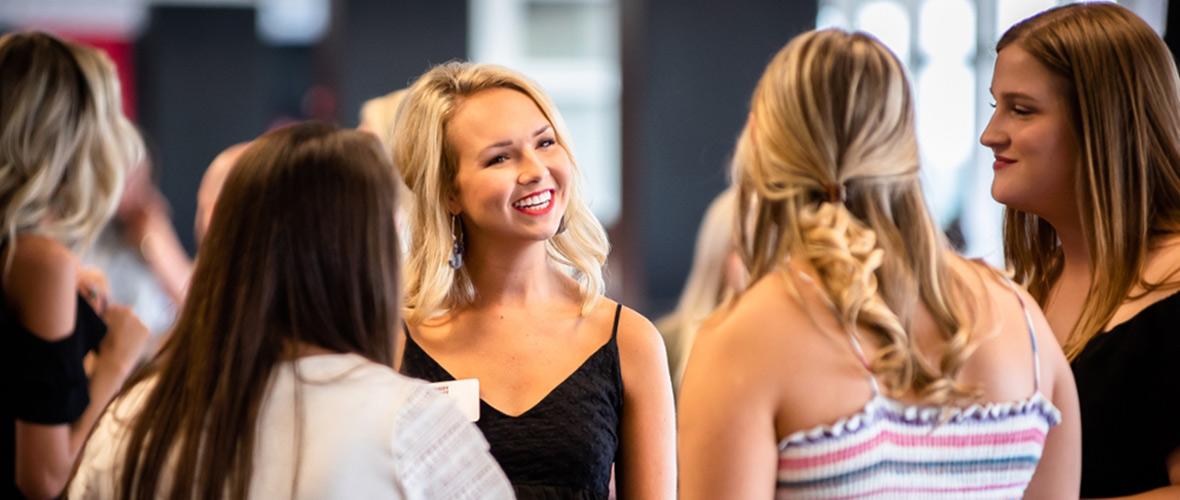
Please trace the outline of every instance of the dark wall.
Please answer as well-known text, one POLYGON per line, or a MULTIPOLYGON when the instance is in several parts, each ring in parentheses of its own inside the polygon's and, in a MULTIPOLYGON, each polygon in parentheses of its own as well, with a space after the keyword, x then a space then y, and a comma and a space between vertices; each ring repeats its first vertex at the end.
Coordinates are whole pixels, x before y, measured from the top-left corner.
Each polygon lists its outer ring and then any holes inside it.
MULTIPOLYGON (((256 40, 253 8, 197 8, 172 6, 152 8, 147 29, 137 44, 137 62, 140 120, 159 172, 160 189, 172 204, 174 226, 186 247, 193 252, 192 230, 197 188, 205 168, 217 153, 235 143, 250 139, 266 131, 270 98, 268 79, 270 74, 268 51, 256 40)), ((296 74, 284 73, 291 78, 301 78, 296 74)))
POLYGON ((342 108, 341 124, 354 127, 359 122, 358 113, 364 101, 407 86, 431 65, 467 57, 468 10, 466 0, 395 1, 383 0, 348 0, 342 3, 342 29, 336 31, 339 37, 335 42, 339 48, 339 85, 342 108))
POLYGON ((1165 28, 1164 39, 1174 58, 1180 53, 1180 28, 1171 29, 1174 27, 1180 27, 1180 2, 1174 1, 1168 1, 1165 23, 1165 28))
POLYGON ((174 225, 188 251, 194 252, 192 229, 198 185, 206 167, 220 151, 235 143, 247 141, 286 121, 311 118, 335 120, 344 126, 356 126, 358 110, 363 101, 407 85, 430 64, 466 56, 467 13, 465 0, 434 0, 426 2, 375 0, 335 1, 330 33, 316 46, 270 46, 257 39, 254 8, 156 6, 151 9, 147 29, 136 45, 140 120, 159 169, 160 188, 172 205, 174 225))
POLYGON ((773 55, 794 36, 814 26, 817 10, 816 0, 632 0, 623 2, 623 117, 624 221, 614 236, 628 282, 623 298, 652 316, 668 311, 674 304, 690 268, 696 231, 707 205, 727 184, 727 164, 736 138, 747 115, 749 99, 758 78, 773 55))

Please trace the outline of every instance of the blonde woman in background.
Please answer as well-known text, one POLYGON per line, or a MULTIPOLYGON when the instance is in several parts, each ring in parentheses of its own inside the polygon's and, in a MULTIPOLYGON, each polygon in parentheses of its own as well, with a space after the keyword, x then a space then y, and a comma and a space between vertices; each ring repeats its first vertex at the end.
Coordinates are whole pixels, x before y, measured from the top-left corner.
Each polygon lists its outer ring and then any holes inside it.
MULTIPOLYGON (((374 134, 381 142, 387 151, 391 151, 397 109, 407 93, 407 89, 399 89, 388 94, 368 100, 362 106, 360 113, 360 122, 356 130, 374 134)), ((401 237, 399 241, 403 256, 408 253, 410 241, 408 213, 412 210, 414 196, 405 185, 400 175, 397 177, 399 201, 397 223, 401 237)))
POLYGON ((699 230, 695 246, 693 264, 687 279, 685 287, 674 311, 657 322, 657 327, 664 337, 668 349, 673 388, 678 389, 691 348, 701 323, 720 305, 745 288, 748 276, 743 266, 738 250, 734 224, 737 219, 736 210, 736 188, 730 187, 717 196, 707 209, 699 230))
POLYGON ((1081 494, 1086 497, 1180 498, 1180 372, 1176 364, 1180 351, 1180 193, 1180 81, 1173 57, 1164 42, 1147 24, 1125 8, 1112 4, 1075 4, 1045 11, 1010 28, 999 41, 992 88, 996 110, 980 141, 995 152, 993 198, 1006 205, 1004 246, 1007 260, 1045 312, 1072 365, 1078 388, 1083 426, 1083 464, 1081 494))
POLYGON ((829 30, 799 35, 775 56, 757 85, 735 158, 740 220, 752 219, 752 230, 742 230, 742 248, 753 284, 699 334, 683 380, 680 402, 680 491, 683 498, 957 498, 1077 498, 1080 442, 1076 395, 1068 366, 1036 304, 996 271, 953 254, 929 215, 922 194, 910 87, 897 57, 870 35, 829 30))
POLYGON ((399 89, 388 94, 367 100, 362 106, 360 112, 360 121, 357 130, 374 134, 387 149, 391 146, 393 139, 393 130, 398 107, 407 93, 407 89, 399 89))
POLYGON ((127 171, 140 160, 144 148, 139 134, 122 113, 119 85, 113 63, 101 52, 35 31, 0 36, 0 277, 0 363, 6 367, 3 442, 1 446, 4 498, 53 498, 60 495, 83 442, 106 405, 119 390, 143 350, 149 330, 123 305, 107 305, 99 290, 79 283, 79 252, 90 245, 116 209, 127 171), (83 357, 94 351, 91 372, 83 371, 83 357))
POLYGON ((407 265, 406 319, 408 323, 401 372, 431 381, 477 379, 479 397, 463 402, 479 408, 478 424, 521 499, 607 499, 613 464, 619 498, 667 499, 675 496, 673 403, 664 349, 658 332, 643 316, 604 297, 602 271, 608 248, 605 232, 583 200, 580 173, 572 155, 565 126, 553 103, 535 83, 518 73, 498 66, 455 62, 435 67, 414 82, 397 116, 393 157, 418 201, 411 216, 413 239, 407 265))

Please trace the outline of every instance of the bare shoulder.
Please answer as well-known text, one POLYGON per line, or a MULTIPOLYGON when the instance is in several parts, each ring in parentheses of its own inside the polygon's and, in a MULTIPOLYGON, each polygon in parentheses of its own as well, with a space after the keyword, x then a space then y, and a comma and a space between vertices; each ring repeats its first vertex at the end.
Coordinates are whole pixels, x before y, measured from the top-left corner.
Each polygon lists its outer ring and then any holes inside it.
POLYGON ((15 311, 23 325, 39 337, 49 341, 61 340, 72 333, 76 306, 77 272, 77 261, 65 246, 52 239, 40 236, 25 235, 18 237, 12 255, 12 265, 3 283, 7 304, 15 311))
POLYGON ((796 359, 807 361, 807 341, 799 341, 816 330, 794 297, 783 273, 773 273, 756 281, 733 303, 717 311, 706 320, 698 334, 689 356, 681 388, 681 415, 688 415, 681 424, 718 412, 728 415, 741 414, 743 418, 765 418, 768 423, 781 396, 781 389, 798 379, 782 371, 802 366, 796 359))
MULTIPOLYGON (((816 319, 822 321, 828 315, 820 314, 809 315, 792 290, 792 286, 783 273, 772 273, 758 280, 733 303, 718 310, 702 324, 690 356, 690 364, 710 365, 737 373, 748 370, 763 375, 764 368, 794 364, 788 359, 807 351, 798 340, 811 337, 818 330, 816 319)), ((819 311, 827 311, 818 300, 812 305, 819 311)))
MULTIPOLYGON (((779 339, 788 330, 794 331, 807 330, 813 325, 813 318, 799 301, 803 300, 808 308, 818 311, 827 311, 826 306, 809 291, 797 286, 781 271, 763 277, 753 284, 732 304, 718 311, 706 321, 701 330, 708 330, 698 335, 715 337, 714 343, 731 343, 742 338, 751 340, 766 337, 762 340, 779 339), (794 325, 789 329, 779 328, 775 325, 794 325)), ((825 316, 819 313, 814 316, 825 316)))
POLYGON ((1014 370, 1014 362, 1019 363, 1025 359, 1031 360, 1032 353, 1030 331, 1037 344, 1037 354, 1041 368, 1041 386, 1050 394, 1057 380, 1069 376, 1070 368, 1039 305, 1025 288, 1009 280, 999 271, 981 262, 953 259, 962 264, 958 267, 966 283, 975 293, 976 326, 981 344, 975 356, 991 361, 991 365, 999 375, 987 378, 1002 394, 996 399, 1018 399, 1028 393, 1024 385, 1032 384, 1031 362, 1022 370, 1014 370), (1028 369, 1028 376, 1018 376, 1024 372, 1028 369))
POLYGON ((626 306, 619 307, 618 303, 612 300, 604 298, 598 308, 597 315, 601 320, 606 319, 611 323, 610 328, 615 328, 615 309, 619 308, 617 328, 615 331, 620 357, 624 364, 628 364, 641 360, 666 366, 666 351, 662 337, 651 321, 636 311, 626 306))

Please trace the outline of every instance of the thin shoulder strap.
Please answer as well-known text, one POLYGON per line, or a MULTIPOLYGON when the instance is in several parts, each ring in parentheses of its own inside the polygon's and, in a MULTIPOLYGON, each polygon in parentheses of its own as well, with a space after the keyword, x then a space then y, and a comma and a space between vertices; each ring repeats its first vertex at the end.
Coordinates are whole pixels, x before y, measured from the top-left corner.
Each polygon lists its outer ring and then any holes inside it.
POLYGON ((613 326, 611 339, 614 340, 617 336, 618 327, 622 305, 619 302, 616 307, 616 310, 613 323, 613 326))
POLYGON ((1039 384, 1041 376, 1038 348, 1034 325, 1026 304, 1013 281, 1006 275, 1003 277, 1015 295, 1021 307, 1026 323, 1032 348, 1034 373, 1034 392, 1039 392, 1039 384))
POLYGON ((856 354, 868 373, 868 376, 874 397, 880 394, 880 390, 878 382, 871 369, 871 365, 868 360, 859 341, 855 335, 849 332, 849 337, 854 348, 856 354))
MULTIPOLYGON (((868 360, 858 339, 850 329, 847 332, 855 353, 858 358, 865 369, 871 386, 873 397, 880 395, 880 389, 879 384, 871 368, 871 364, 868 360)), ((837 308, 824 291, 807 275, 796 269, 794 273, 811 286, 816 288, 825 303, 834 315, 838 318, 840 317, 837 308)), ((790 272, 785 272, 786 282, 790 291, 794 296, 800 305, 804 304, 803 297, 796 287, 790 272)), ((813 316, 811 320, 818 327, 813 316)))

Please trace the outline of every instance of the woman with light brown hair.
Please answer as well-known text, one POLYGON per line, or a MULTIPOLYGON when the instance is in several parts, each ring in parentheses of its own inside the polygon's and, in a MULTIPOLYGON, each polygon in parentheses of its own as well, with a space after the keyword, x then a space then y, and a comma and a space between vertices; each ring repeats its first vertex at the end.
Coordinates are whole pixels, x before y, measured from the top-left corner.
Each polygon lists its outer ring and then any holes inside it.
POLYGON ((994 270, 954 255, 928 213, 921 189, 911 90, 899 60, 878 41, 867 34, 827 30, 797 36, 773 58, 754 91, 749 119, 739 139, 734 161, 740 221, 751 220, 752 230, 741 226, 741 247, 753 284, 729 307, 723 309, 698 333, 679 396, 681 498, 893 498, 912 495, 928 498, 1077 498, 1079 436, 1076 397, 1069 369, 1035 302, 994 270))
POLYGON ((105 405, 117 392, 139 358, 149 332, 127 307, 106 304, 98 287, 80 282, 78 254, 90 245, 116 209, 127 170, 137 163, 144 147, 138 133, 122 113, 119 84, 113 63, 102 52, 35 31, 0 36, 0 351, 6 372, 0 468, 3 498, 52 498, 60 495, 79 450, 105 405), (83 357, 92 354, 91 370, 84 370, 83 357))
POLYGON ((1081 494, 1087 498, 1145 494, 1144 498, 1175 498, 1180 492, 1180 370, 1176 369, 1180 346, 1176 325, 1180 318, 1180 142, 1180 82, 1172 53, 1150 27, 1127 9, 1110 3, 1067 5, 1046 11, 1011 27, 999 41, 992 89, 996 110, 980 141, 995 152, 993 198, 1006 205, 1004 247, 1008 263, 1040 305, 1071 362, 1077 383, 1083 424, 1083 466, 1081 494))
POLYGON ((434 67, 413 83, 400 109, 394 132, 393 157, 417 201, 410 216, 412 239, 407 267, 407 330, 401 372, 434 382, 475 379, 479 386, 465 402, 478 411, 478 424, 521 499, 607 499, 613 469, 619 498, 664 499, 675 497, 673 404, 664 349, 657 331, 643 316, 604 297, 602 270, 608 248, 605 232, 584 201, 580 175, 560 113, 539 86, 517 72, 499 66, 453 62, 434 67))
POLYGON ((394 170, 378 141, 368 134, 317 123, 302 123, 269 133, 252 142, 229 174, 216 206, 177 325, 156 358, 128 384, 128 389, 110 407, 87 444, 69 492, 70 498, 103 499, 276 498, 511 499, 509 484, 487 451, 487 443, 449 400, 426 385, 398 374, 391 368, 400 334, 399 263, 394 215, 397 200, 394 170))

